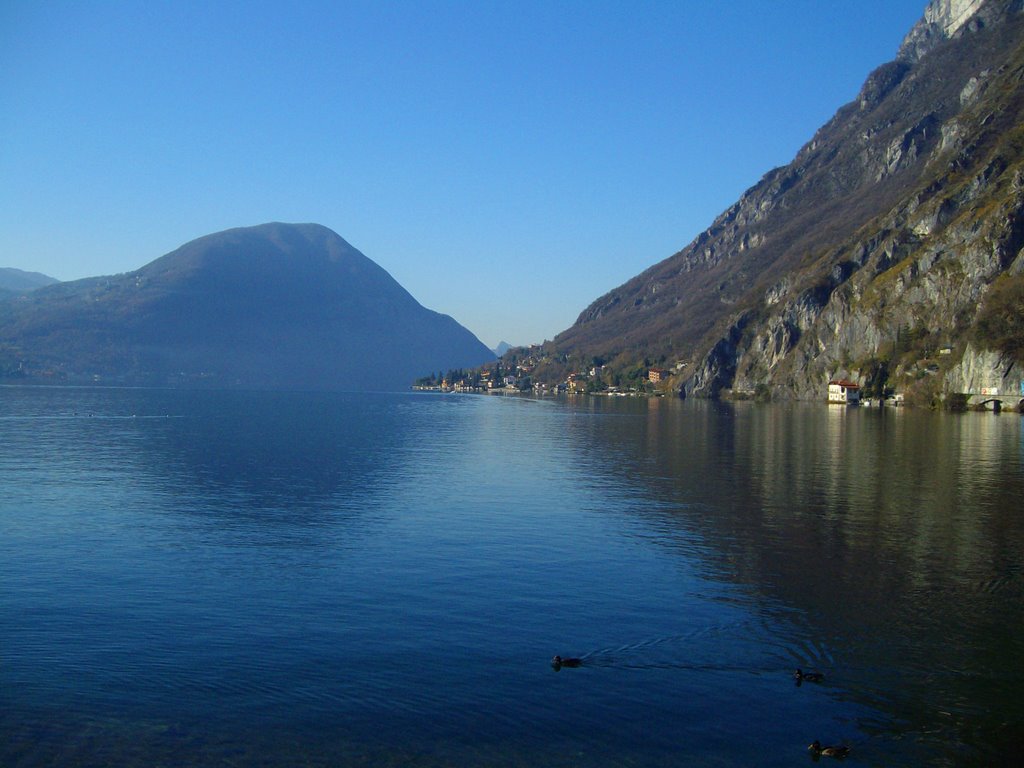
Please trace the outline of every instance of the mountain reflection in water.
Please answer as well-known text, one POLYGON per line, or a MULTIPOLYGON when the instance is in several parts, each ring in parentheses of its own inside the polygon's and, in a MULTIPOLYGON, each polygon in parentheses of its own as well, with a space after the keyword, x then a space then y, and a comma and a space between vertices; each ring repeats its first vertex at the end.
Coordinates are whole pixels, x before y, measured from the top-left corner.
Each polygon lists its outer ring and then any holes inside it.
MULTIPOLYGON (((688 508, 657 512, 658 544, 687 550, 698 535, 706 544, 701 557, 716 579, 732 582, 767 604, 784 606, 795 626, 805 625, 818 644, 788 648, 794 659, 830 668, 826 681, 840 698, 866 705, 874 712, 857 723, 865 734, 922 741, 921 760, 950 759, 982 764, 1016 764, 1024 738, 1024 700, 1018 695, 1024 679, 1024 570, 1024 508, 1022 504, 1024 453, 1020 418, 973 414, 962 417, 897 410, 855 410, 833 407, 696 404, 688 419, 676 404, 653 400, 635 455, 646 457, 632 469, 668 497, 689 501, 688 508), (962 748, 965 743, 981 749, 983 757, 962 748)), ((878 764, 893 764, 893 759, 878 755, 878 764)))
POLYGON ((0 763, 7 765, 181 764, 288 765, 792 765, 815 739, 852 745, 851 763, 874 765, 1013 765, 1023 742, 1024 517, 1024 444, 1019 416, 596 398, 551 401, 485 397, 3 388, 0 402, 0 763), (824 673, 821 683, 794 684, 797 667, 824 673), (581 659, 579 666, 552 671, 553 654, 581 659))

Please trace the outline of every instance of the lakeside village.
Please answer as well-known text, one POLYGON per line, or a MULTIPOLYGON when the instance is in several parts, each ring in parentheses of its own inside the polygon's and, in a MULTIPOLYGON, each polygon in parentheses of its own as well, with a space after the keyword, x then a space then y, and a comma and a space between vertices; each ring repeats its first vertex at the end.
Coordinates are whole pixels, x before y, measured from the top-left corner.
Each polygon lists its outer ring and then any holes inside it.
POLYGON ((571 373, 564 381, 553 384, 532 381, 527 370, 520 366, 515 373, 504 373, 499 365, 498 370, 484 369, 466 372, 461 370, 451 371, 442 377, 431 376, 418 379, 413 388, 417 390, 472 393, 515 394, 531 393, 539 395, 550 394, 588 394, 614 396, 663 396, 670 393, 667 387, 658 387, 659 383, 669 380, 670 372, 659 368, 649 368, 645 377, 639 384, 623 387, 605 384, 600 378, 601 366, 595 366, 585 373, 571 373))
MULTIPOLYGON (((676 397, 689 364, 685 361, 668 362, 661 360, 652 365, 650 359, 625 368, 605 365, 598 357, 582 370, 567 359, 550 356, 542 347, 534 346, 480 368, 467 370, 460 369, 428 375, 415 381, 412 389, 450 393, 558 395, 589 395, 619 397, 676 397)), ((889 388, 868 387, 851 380, 835 377, 822 387, 822 400, 832 405, 879 407, 898 407, 906 405, 904 394, 889 388)), ((942 407, 951 410, 1024 411, 1024 382, 1019 395, 1001 392, 996 386, 982 387, 977 391, 946 397, 942 407)), ((725 390, 722 397, 731 400, 766 400, 763 394, 752 390, 725 390)), ((947 347, 938 354, 949 354, 947 347)))
POLYGON ((671 369, 645 363, 623 370, 613 370, 597 358, 584 370, 566 372, 568 361, 551 359, 539 346, 532 346, 523 357, 516 355, 498 360, 494 363, 477 369, 465 370, 459 369, 426 376, 416 380, 412 387, 417 390, 472 393, 547 395, 552 394, 586 394, 610 396, 663 396, 675 394, 676 379, 689 363, 681 361, 674 363, 671 369))
MULTIPOLYGON (((672 387, 658 386, 672 378, 672 371, 655 367, 648 368, 641 386, 631 386, 624 388, 612 385, 603 385, 600 379, 600 366, 594 366, 588 373, 570 373, 566 380, 550 386, 542 382, 532 383, 520 370, 515 374, 502 375, 500 370, 496 371, 485 369, 469 372, 458 370, 441 377, 430 376, 419 379, 412 389, 422 391, 429 391, 494 394, 583 394, 626 397, 665 396, 673 392, 672 387)), ((857 405, 862 403, 860 385, 846 380, 831 380, 828 385, 828 400, 829 404, 857 405)), ((903 395, 895 394, 885 399, 884 405, 903 406, 903 395)), ((753 399, 739 394, 734 399, 753 399)), ((863 404, 871 405, 873 401, 867 400, 863 404)))
MULTIPOLYGON (((610 373, 603 364, 595 362, 587 370, 568 373, 562 381, 552 384, 534 380, 534 374, 545 361, 543 357, 529 356, 521 360, 497 361, 492 365, 470 370, 459 369, 429 375, 416 380, 413 386, 414 390, 467 393, 555 395, 560 394, 623 397, 658 397, 675 395, 678 390, 678 379, 688 366, 688 362, 678 361, 669 368, 652 365, 637 366, 630 370, 610 373)), ((862 401, 860 384, 843 379, 835 379, 828 382, 827 403, 844 405, 875 404, 870 400, 862 401)), ((879 405, 901 406, 904 399, 902 394, 891 393, 878 401, 879 405)), ((756 392, 732 392, 732 399, 756 399, 756 392)))

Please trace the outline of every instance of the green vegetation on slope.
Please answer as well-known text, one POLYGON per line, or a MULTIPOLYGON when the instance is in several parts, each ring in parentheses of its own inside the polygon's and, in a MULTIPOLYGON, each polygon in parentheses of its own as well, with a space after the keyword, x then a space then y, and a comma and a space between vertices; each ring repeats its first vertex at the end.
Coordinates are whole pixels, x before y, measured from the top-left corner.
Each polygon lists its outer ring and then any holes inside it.
POLYGON ((1024 275, 1004 275, 995 280, 986 295, 973 329, 973 340, 983 348, 997 351, 1018 361, 1024 362, 1024 275))

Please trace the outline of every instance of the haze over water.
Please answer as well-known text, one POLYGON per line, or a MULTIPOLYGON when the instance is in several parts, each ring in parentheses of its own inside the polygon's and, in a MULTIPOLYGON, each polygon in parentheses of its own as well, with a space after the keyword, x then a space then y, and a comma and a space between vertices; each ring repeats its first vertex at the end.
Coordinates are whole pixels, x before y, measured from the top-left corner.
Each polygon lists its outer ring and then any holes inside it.
POLYGON ((2 388, 0 396, 0 765, 300 765, 525 766, 794 765, 814 739, 852 745, 851 765, 1010 765, 1024 740, 1024 513, 1024 439, 1020 416, 597 398, 540 401, 501 397, 2 388), (823 671, 823 683, 794 684, 795 667, 823 671), (580 668, 551 668, 555 653, 584 659, 580 668))

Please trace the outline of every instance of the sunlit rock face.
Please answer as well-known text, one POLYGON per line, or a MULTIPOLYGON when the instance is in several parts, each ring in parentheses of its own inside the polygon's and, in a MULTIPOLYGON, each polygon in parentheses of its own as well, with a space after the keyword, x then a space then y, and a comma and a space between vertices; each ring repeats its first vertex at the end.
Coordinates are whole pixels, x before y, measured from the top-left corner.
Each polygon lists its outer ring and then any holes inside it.
POLYGON ((687 360, 687 378, 679 383, 687 394, 714 396, 731 389, 761 392, 779 398, 817 399, 830 377, 841 376, 864 382, 884 375, 890 385, 939 392, 958 378, 945 376, 964 356, 979 309, 994 280, 1024 271, 1021 249, 1024 244, 1024 13, 1016 0, 934 0, 906 38, 896 59, 870 73, 856 99, 838 110, 786 166, 772 170, 746 192, 687 247, 595 301, 552 345, 562 355, 598 356, 628 364, 642 358, 687 360))

